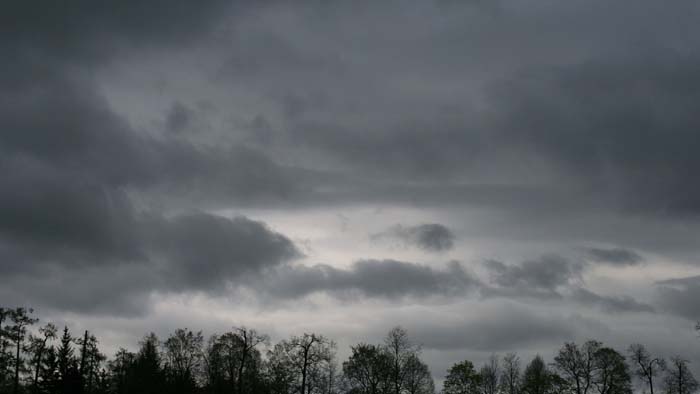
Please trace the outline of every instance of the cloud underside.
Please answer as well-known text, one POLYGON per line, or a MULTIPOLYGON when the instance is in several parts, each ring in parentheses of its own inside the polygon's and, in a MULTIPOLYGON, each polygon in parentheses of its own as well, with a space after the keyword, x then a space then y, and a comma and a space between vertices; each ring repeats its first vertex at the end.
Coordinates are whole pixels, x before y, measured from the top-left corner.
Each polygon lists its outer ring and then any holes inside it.
POLYGON ((412 226, 395 225, 384 231, 371 236, 371 240, 380 241, 386 240, 398 242, 400 245, 417 247, 424 250, 432 252, 440 252, 449 250, 453 248, 455 236, 452 230, 444 225, 437 223, 423 224, 412 226))
MULTIPOLYGON (((517 1, 459 4, 455 2, 364 4, 359 14, 340 4, 241 3, 123 2, 108 8, 85 1, 73 7, 8 4, 0 18, 0 40, 6 61, 0 83, 0 298, 89 313, 144 313, 150 295, 201 292, 214 296, 247 283, 271 298, 300 298, 323 292, 339 299, 417 300, 435 297, 556 301, 610 312, 651 313, 659 309, 630 297, 592 292, 582 280, 591 264, 622 268, 646 264, 642 251, 696 258, 700 188, 696 179, 700 94, 700 55, 696 41, 697 7, 687 0, 670 7, 646 0, 633 2, 578 1, 524 8, 517 1), (455 214, 475 210, 490 214, 480 229, 485 236, 526 242, 572 240, 623 247, 584 249, 586 264, 556 255, 513 264, 492 260, 483 265, 488 277, 479 278, 461 265, 379 259, 361 259, 344 267, 332 263, 297 265, 302 253, 290 234, 280 234, 265 223, 242 216, 227 219, 210 213, 217 209, 338 207, 355 206, 413 206, 455 214), (158 110, 145 120, 123 110, 110 92, 120 85, 118 69, 146 75, 145 91, 131 93, 158 110), (202 93, 184 93, 190 77, 206 82, 202 93), (150 80, 161 63, 164 82, 150 80)), ((444 223, 400 224, 370 237, 433 253, 457 253, 460 234, 444 223)), ((658 305, 685 318, 696 318, 697 280, 686 278, 659 282, 658 305)), ((566 327, 553 329, 552 336, 566 336, 566 327)))

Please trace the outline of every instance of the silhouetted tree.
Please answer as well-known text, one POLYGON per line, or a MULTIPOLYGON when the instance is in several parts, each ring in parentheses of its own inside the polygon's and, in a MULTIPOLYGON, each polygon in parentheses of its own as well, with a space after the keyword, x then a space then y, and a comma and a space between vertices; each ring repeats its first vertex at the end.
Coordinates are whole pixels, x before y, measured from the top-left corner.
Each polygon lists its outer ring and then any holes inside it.
POLYGON ((41 374, 43 359, 44 356, 48 347, 49 342, 57 337, 57 329, 55 325, 50 322, 43 327, 39 329, 39 336, 30 335, 29 340, 29 347, 28 349, 32 357, 33 371, 33 375, 32 386, 35 393, 39 393, 39 379, 41 374))
POLYGON ((8 349, 10 345, 9 326, 6 326, 7 321, 9 320, 10 310, 4 307, 0 309, 0 391, 7 392, 8 390, 7 386, 9 378, 9 372, 11 356, 8 352, 8 349))
POLYGON ((58 392, 62 394, 74 394, 82 392, 82 382, 77 360, 74 355, 74 350, 72 346, 73 339, 67 327, 65 327, 61 338, 59 347, 56 354, 58 371, 58 392))
POLYGON ((295 391, 301 394, 306 394, 311 393, 311 389, 315 387, 315 382, 311 378, 317 370, 325 364, 331 362, 332 356, 332 350, 336 345, 321 335, 305 333, 303 336, 294 336, 288 340, 284 340, 279 343, 271 354, 273 361, 273 365, 284 370, 286 375, 291 375, 294 382, 295 391))
POLYGON ((526 367, 523 373, 522 379, 521 392, 524 394, 548 394, 553 393, 555 386, 555 381, 552 374, 548 369, 541 357, 538 354, 526 367))
POLYGON ((30 317, 34 310, 20 307, 10 311, 9 318, 12 324, 5 330, 5 334, 8 335, 14 346, 15 351, 13 357, 14 376, 13 383, 13 391, 15 394, 19 393, 20 387, 20 375, 21 371, 24 367, 24 361, 21 353, 24 346, 24 342, 27 332, 27 327, 36 323, 38 319, 30 317))
MULTIPOLYGON (((420 358, 420 347, 410 342, 404 328, 394 327, 381 345, 359 344, 351 347, 351 354, 340 370, 335 360, 335 343, 319 334, 306 334, 279 341, 264 357, 260 350, 268 337, 245 327, 235 328, 230 332, 211 336, 205 348, 202 333, 179 328, 162 343, 153 333, 144 337, 136 354, 121 348, 108 363, 99 349, 97 337, 88 331, 75 340, 66 326, 58 342, 56 326, 48 324, 31 333, 30 326, 38 320, 31 317, 31 310, 22 308, 0 308, 0 393, 25 394, 245 394, 397 394, 434 394, 435 386, 428 367, 420 358)), ((520 360, 515 353, 508 354, 500 361, 495 355, 477 372, 471 362, 465 361, 452 365, 445 378, 442 394, 632 394, 630 370, 624 355, 591 339, 580 346, 568 342, 557 352, 550 370, 540 356, 535 357, 521 373, 520 360)), ((698 383, 689 369, 687 360, 676 356, 667 370, 663 359, 651 357, 642 345, 634 344, 629 349, 633 370, 653 392, 657 385, 655 378, 665 369, 664 384, 665 394, 690 394, 697 391, 698 383)))
POLYGON ((76 342, 80 347, 80 358, 79 369, 83 383, 85 393, 92 394, 95 390, 95 383, 99 378, 100 366, 107 358, 98 350, 98 342, 95 336, 90 334, 86 329, 83 337, 76 342))
POLYGON ((246 368, 252 369, 256 366, 253 362, 255 355, 259 354, 256 348, 259 345, 268 341, 267 335, 261 334, 255 330, 244 327, 240 327, 235 329, 238 335, 241 339, 239 352, 240 356, 239 363, 237 393, 239 394, 243 394, 245 390, 245 377, 250 373, 246 373, 246 368))
POLYGON ((385 339, 385 346, 391 358, 391 381, 394 394, 401 394, 403 388, 405 384, 405 379, 408 372, 407 367, 409 360, 419 352, 420 348, 412 343, 408 338, 406 330, 398 326, 390 330, 385 339))
POLYGON ((503 358, 500 379, 500 385, 501 391, 505 394, 518 394, 519 392, 521 376, 520 375, 520 358, 514 353, 509 353, 503 358))
POLYGON ((497 394, 498 388, 498 380, 500 372, 500 367, 498 359, 496 355, 492 355, 487 363, 481 368, 479 372, 481 379, 482 390, 483 394, 497 394))
POLYGON ((166 382, 165 373, 161 355, 159 351, 160 345, 160 341, 154 333, 151 333, 142 339, 139 350, 136 355, 131 356, 133 360, 130 372, 130 376, 133 383, 131 388, 136 392, 144 394, 154 394, 162 392, 166 382))
POLYGON ((688 361, 683 359, 679 356, 671 358, 664 381, 667 394, 690 394, 695 392, 699 386, 697 381, 688 367, 688 361))
POLYGON ((132 373, 134 369, 134 365, 136 356, 132 353, 121 347, 116 353, 113 359, 108 364, 109 373, 111 382, 110 386, 114 394, 125 394, 138 391, 131 391, 133 384, 132 373))
POLYGON ((467 360, 455 364, 447 370, 448 372, 443 385, 443 394, 479 394, 481 385, 480 376, 476 371, 473 364, 467 360))
POLYGON ((410 394, 434 394, 435 390, 434 382, 430 373, 428 366, 420 360, 417 354, 413 354, 407 359, 405 366, 406 371, 403 384, 405 393, 410 394))
POLYGON ((235 331, 212 337, 209 341, 204 357, 206 373, 209 384, 215 391, 222 392, 225 386, 230 386, 230 392, 242 394, 250 391, 252 387, 256 385, 260 379, 260 353, 257 346, 267 341, 268 337, 251 329, 243 327, 234 329, 235 331))
POLYGON ((629 349, 629 357, 634 366, 634 373, 648 385, 650 394, 654 394, 654 388, 655 386, 654 379, 665 367, 665 362, 663 358, 660 358, 651 356, 644 346, 640 344, 632 344, 629 349))
POLYGON ((594 355, 595 365, 595 371, 594 384, 599 394, 632 394, 631 383, 631 379, 628 367, 623 356, 612 348, 604 347, 597 350, 594 355))
POLYGON ((215 334, 208 339, 203 357, 207 389, 213 394, 217 394, 226 392, 228 387, 227 376, 227 368, 225 356, 225 348, 219 336, 215 334))
POLYGON ((204 339, 201 332, 195 332, 185 329, 178 329, 163 342, 166 365, 166 374, 169 380, 171 391, 175 393, 190 393, 196 391, 196 385, 195 376, 202 360, 202 351, 204 339))
POLYGON ((358 393, 365 394, 379 394, 385 392, 389 384, 389 379, 391 372, 391 358, 384 348, 379 346, 361 343, 355 346, 351 347, 351 355, 347 361, 343 363, 343 371, 348 382, 349 388, 358 393))
POLYGON ((60 378, 56 348, 52 346, 48 346, 42 359, 40 371, 40 378, 38 384, 39 387, 38 392, 52 394, 60 392, 60 378))
POLYGON ((268 359, 264 366, 264 372, 268 390, 273 394, 283 394, 298 393, 297 378, 298 374, 295 366, 292 362, 289 353, 292 349, 284 340, 274 346, 268 353, 268 359))
POLYGON ((601 343, 596 341, 591 340, 586 342, 580 347, 574 343, 565 343, 555 358, 554 363, 555 368, 570 385, 576 394, 588 394, 594 383, 594 377, 596 365, 595 360, 595 354, 601 348, 601 343))

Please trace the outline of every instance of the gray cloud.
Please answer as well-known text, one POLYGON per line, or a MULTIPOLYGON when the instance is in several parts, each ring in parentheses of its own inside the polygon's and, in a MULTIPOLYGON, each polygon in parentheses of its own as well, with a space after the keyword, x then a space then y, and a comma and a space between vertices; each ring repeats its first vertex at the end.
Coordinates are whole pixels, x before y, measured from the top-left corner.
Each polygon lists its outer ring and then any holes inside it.
POLYGON ((637 253, 631 250, 619 248, 608 249, 596 248, 588 248, 586 251, 587 256, 591 261, 608 264, 616 266, 631 266, 638 265, 645 260, 637 253))
POLYGON ((206 291, 215 289, 247 274, 256 274, 302 256, 293 242, 283 235, 272 231, 263 223, 240 217, 229 219, 206 214, 194 214, 157 221, 145 236, 151 240, 150 250, 154 260, 164 264, 158 271, 164 278, 164 287, 169 290, 175 290, 179 287, 206 291))
POLYGON ((563 257, 555 255, 548 255, 536 260, 527 260, 518 265, 508 265, 500 261, 492 260, 484 262, 484 267, 489 271, 491 284, 496 286, 483 289, 485 295, 499 295, 545 297, 560 297, 558 290, 563 287, 567 287, 581 278, 582 265, 578 263, 573 263, 563 257))
POLYGON ((520 299, 530 297, 546 299, 555 299, 564 304, 571 302, 581 305, 596 307, 607 313, 634 312, 654 312, 654 308, 647 304, 641 303, 629 296, 614 296, 600 295, 583 287, 583 274, 587 264, 579 262, 573 262, 568 259, 555 255, 548 255, 536 260, 529 260, 516 265, 509 265, 492 259, 483 263, 490 275, 490 285, 484 286, 481 290, 482 295, 486 297, 507 297, 515 299, 520 299))
POLYGON ((180 133, 188 129, 193 124, 195 115, 193 110, 177 100, 173 105, 167 114, 166 119, 166 129, 175 133, 180 133))
MULTIPOLYGON (((495 304, 517 301, 519 306, 541 301, 623 321, 627 311, 649 319, 648 339, 655 334, 649 305, 604 289, 595 294, 580 283, 584 265, 553 256, 512 265, 493 260, 485 265, 490 279, 485 285, 455 264, 442 268, 393 260, 361 260, 348 267, 294 265, 296 233, 280 235, 263 224, 243 217, 227 219, 205 213, 219 208, 291 213, 297 208, 418 208, 426 223, 443 220, 458 229, 470 256, 493 255, 495 249, 536 251, 558 245, 623 245, 627 248, 591 248, 585 251, 585 261, 646 269, 641 256, 660 256, 661 260, 697 261, 700 189, 695 179, 700 80, 700 45, 695 2, 577 0, 543 4, 507 0, 495 2, 223 2, 79 2, 70 7, 14 1, 5 4, 0 19, 0 40, 4 61, 0 87, 0 300, 92 314, 147 315, 150 298, 190 292, 218 296, 229 286, 260 284, 259 297, 294 298, 323 292, 341 301, 375 298, 416 302, 438 296, 455 303, 473 290, 495 304), (203 114, 194 103, 210 99, 219 110, 203 114)), ((444 327, 424 343, 444 351, 452 340, 461 347, 486 351, 573 338, 577 323, 542 315, 532 318, 516 311, 507 316, 478 316, 462 326, 462 338, 444 327)), ((656 308, 694 321, 700 313, 694 302, 700 294, 697 277, 659 281, 656 308)), ((430 251, 458 253, 451 229, 442 223, 389 229, 392 239, 430 251)), ((603 282, 614 288, 616 277, 603 282)))
MULTIPOLYGON (((110 255, 111 250, 98 250, 103 254, 95 265, 87 256, 82 266, 75 263, 76 253, 61 252, 61 248, 38 244, 33 245, 32 254, 25 260, 6 260, 19 265, 5 264, 1 268, 4 300, 31 300, 33 305, 94 313, 142 313, 148 310, 150 304, 149 297, 155 292, 164 294, 193 291, 215 294, 225 289, 229 285, 238 285, 246 278, 259 276, 268 269, 282 265, 302 255, 287 237, 269 229, 265 224, 241 216, 231 219, 200 213, 166 218, 151 215, 137 219, 133 227, 122 228, 124 232, 133 231, 138 252, 135 256, 110 255), (61 290, 68 282, 70 289, 61 290), (33 289, 30 294, 25 291, 29 288, 33 289), (29 273, 25 265, 32 267, 29 273)), ((25 250, 17 251, 0 242, 0 255, 29 253, 25 250)))
POLYGON ((606 312, 611 313, 638 312, 654 312, 654 308, 650 305, 638 302, 633 298, 629 296, 603 296, 583 288, 575 288, 571 295, 571 299, 576 302, 581 304, 597 306, 601 308, 606 312))
POLYGON ((700 306, 697 301, 700 296, 700 276, 692 276, 690 277, 670 279, 657 282, 658 301, 663 310, 668 311, 677 315, 696 322, 700 316, 700 306))
POLYGON ((344 298, 356 296, 379 297, 394 299, 406 297, 425 297, 453 295, 462 295, 479 287, 479 281, 467 272, 456 262, 449 263, 446 269, 435 269, 430 266, 393 260, 363 260, 354 262, 348 269, 335 268, 328 265, 300 266, 285 266, 264 278, 263 290, 279 297, 301 297, 318 292, 325 292, 344 298))
POLYGON ((385 231, 371 236, 372 240, 378 240, 387 239, 397 241, 404 245, 411 245, 428 251, 439 252, 453 249, 455 236, 449 228, 441 224, 434 224, 423 224, 415 226, 405 226, 398 224, 390 228, 385 231))
POLYGON ((55 4, 44 4, 40 6, 19 1, 12 1, 7 5, 0 21, 2 42, 19 50, 30 48, 46 53, 56 60, 68 59, 82 61, 108 57, 114 54, 113 50, 121 45, 141 46, 182 44, 193 39, 214 26, 217 19, 227 2, 215 0, 194 4, 183 1, 170 2, 166 1, 157 1, 144 5, 137 1, 126 1, 99 6, 89 1, 80 1, 73 7, 67 7, 55 4), (184 25, 181 20, 189 20, 184 25), (128 20, 128 25, 122 22, 128 20))

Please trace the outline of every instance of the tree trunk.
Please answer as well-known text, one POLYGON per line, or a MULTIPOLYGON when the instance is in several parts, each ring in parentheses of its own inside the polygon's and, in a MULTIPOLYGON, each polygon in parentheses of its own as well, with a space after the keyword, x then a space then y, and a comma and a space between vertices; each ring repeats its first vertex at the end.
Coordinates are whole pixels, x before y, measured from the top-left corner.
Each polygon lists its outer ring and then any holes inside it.
POLYGON ((238 373, 238 388, 237 392, 238 394, 242 394, 243 390, 243 379, 244 381, 243 374, 244 366, 246 359, 246 353, 247 353, 246 349, 247 345, 244 345, 244 348, 240 362, 238 373))
POLYGON ((39 374, 41 366, 41 361, 44 349, 45 348, 47 339, 45 338, 40 349, 39 350, 37 356, 35 368, 35 374, 33 384, 34 389, 35 393, 39 392, 38 386, 38 382, 39 374))
POLYGON ((19 373, 21 358, 20 360, 21 338, 21 328, 18 328, 16 344, 16 353, 15 366, 14 389, 14 393, 17 394, 19 391, 19 373))

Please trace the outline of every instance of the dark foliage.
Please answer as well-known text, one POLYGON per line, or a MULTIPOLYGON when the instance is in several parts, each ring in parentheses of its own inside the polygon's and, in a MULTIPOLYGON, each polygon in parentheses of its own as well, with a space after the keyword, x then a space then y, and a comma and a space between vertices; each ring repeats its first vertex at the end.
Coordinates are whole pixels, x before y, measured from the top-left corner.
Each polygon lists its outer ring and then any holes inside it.
MULTIPOLYGON (((179 328, 163 340, 152 333, 142 339, 136 352, 121 348, 109 359, 100 352, 98 338, 88 330, 75 337, 66 326, 60 336, 55 325, 50 323, 34 328, 39 319, 32 317, 33 310, 24 308, 0 308, 0 394, 435 394, 435 386, 429 368, 421 359, 421 347, 411 342, 406 330, 400 327, 391 328, 382 344, 361 343, 351 347, 350 357, 339 366, 336 360, 334 342, 317 333, 305 333, 271 345, 267 336, 247 327, 234 327, 231 331, 212 335, 206 341, 202 333, 179 328)), ((442 394, 632 394, 632 375, 637 376, 641 388, 676 394, 692 394, 699 386, 683 358, 671 358, 668 368, 663 358, 653 356, 640 344, 631 345, 629 364, 623 355, 597 341, 590 340, 582 344, 565 343, 550 366, 538 355, 521 370, 518 354, 510 353, 501 359, 494 355, 478 370, 470 360, 458 362, 448 369, 442 394)))

